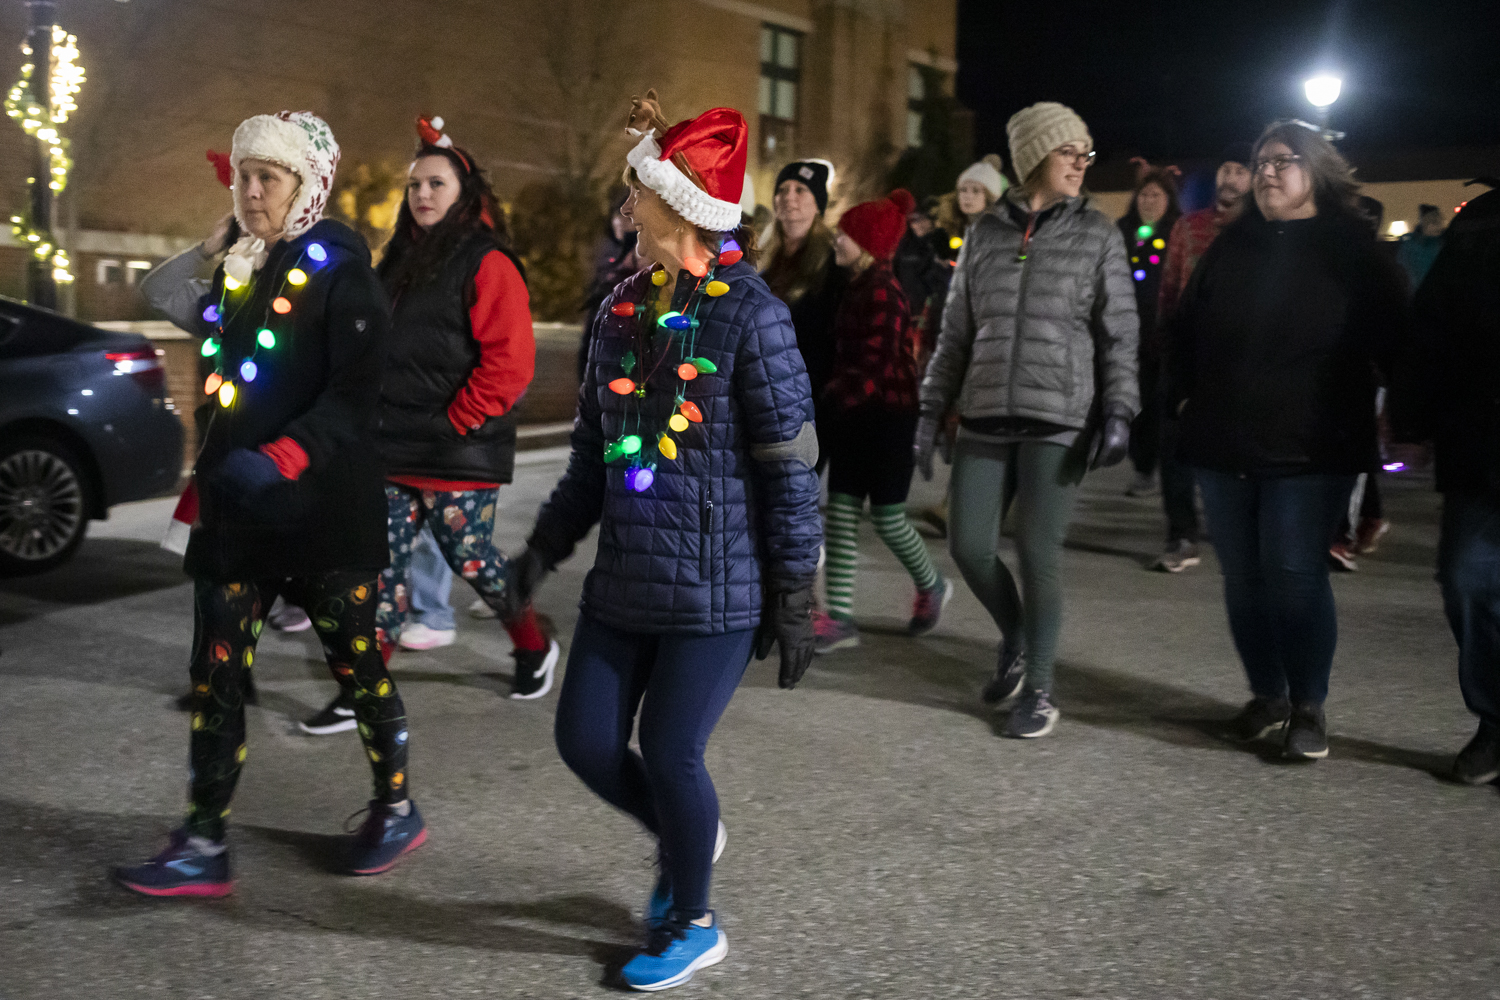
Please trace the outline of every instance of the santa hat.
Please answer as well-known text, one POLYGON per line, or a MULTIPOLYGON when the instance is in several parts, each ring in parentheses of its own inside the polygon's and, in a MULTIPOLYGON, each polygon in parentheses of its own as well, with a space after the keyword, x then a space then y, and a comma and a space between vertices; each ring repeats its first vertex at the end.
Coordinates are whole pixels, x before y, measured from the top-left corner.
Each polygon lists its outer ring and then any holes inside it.
MULTIPOLYGON (((729 232, 741 224, 741 200, 747 168, 748 148, 748 129, 742 114, 731 108, 713 108, 695 118, 675 124, 658 137, 656 127, 648 128, 626 158, 641 182, 661 196, 666 203, 691 224, 713 232, 729 232)), ((658 118, 654 92, 647 92, 653 119, 658 118)), ((637 98, 636 109, 643 105, 637 98)))
POLYGON ((162 548, 180 555, 186 554, 192 526, 198 520, 199 502, 195 481, 190 480, 176 505, 166 533, 161 543, 162 548))
POLYGON ((473 164, 468 155, 454 144, 451 138, 444 131, 444 119, 436 116, 430 118, 419 116, 416 120, 416 126, 419 138, 424 147, 430 146, 447 150, 456 155, 468 172, 473 173, 473 164))
MULTIPOLYGON (((893 257, 899 242, 906 229, 906 213, 897 201, 889 198, 857 204, 844 212, 838 223, 838 228, 863 249, 878 261, 886 261, 893 257)), ((911 196, 907 194, 908 203, 911 196)))
MULTIPOLYGON (((296 174, 301 182, 280 237, 286 240, 295 239, 321 220, 327 205, 340 154, 339 147, 326 123, 312 113, 283 111, 275 115, 258 115, 243 121, 234 134, 230 161, 235 174, 245 159, 258 159, 274 163, 296 174)), ((248 281, 266 260, 265 241, 251 235, 243 214, 240 192, 237 185, 234 189, 235 216, 246 235, 232 248, 225 264, 226 274, 241 282, 248 281)))

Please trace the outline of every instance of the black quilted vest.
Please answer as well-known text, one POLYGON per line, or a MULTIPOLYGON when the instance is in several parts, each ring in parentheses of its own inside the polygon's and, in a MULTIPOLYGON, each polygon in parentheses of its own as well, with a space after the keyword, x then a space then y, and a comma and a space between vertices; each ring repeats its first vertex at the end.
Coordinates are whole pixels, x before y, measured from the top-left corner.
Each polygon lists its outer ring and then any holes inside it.
MULTIPOLYGON (((512 414, 488 418, 482 426, 461 436, 448 419, 447 409, 480 361, 480 346, 474 337, 469 315, 474 279, 486 254, 498 248, 489 236, 477 233, 462 244, 434 279, 401 292, 396 303, 380 398, 382 452, 387 475, 411 475, 461 481, 512 482, 517 428, 512 414)), ((520 263, 507 253, 520 270, 520 263)))

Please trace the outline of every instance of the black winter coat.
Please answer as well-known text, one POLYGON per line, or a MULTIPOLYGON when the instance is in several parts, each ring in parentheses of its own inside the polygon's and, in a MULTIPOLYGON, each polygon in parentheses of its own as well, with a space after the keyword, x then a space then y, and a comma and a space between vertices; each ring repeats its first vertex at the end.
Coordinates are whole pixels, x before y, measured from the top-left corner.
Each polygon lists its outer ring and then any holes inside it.
POLYGON ((1253 205, 1215 240, 1196 268, 1171 323, 1169 401, 1174 411, 1182 401, 1180 458, 1184 463, 1225 472, 1254 475, 1355 474, 1370 471, 1378 460, 1375 405, 1377 373, 1389 374, 1393 350, 1407 320, 1405 279, 1363 221, 1349 217, 1320 215, 1310 220, 1268 222, 1253 205))
MULTIPOLYGON (((505 483, 512 482, 516 444, 516 425, 513 412, 487 418, 481 427, 460 435, 448 418, 448 408, 480 362, 481 348, 473 333, 469 313, 475 279, 485 255, 498 248, 492 237, 481 232, 464 241, 434 279, 404 290, 395 301, 391 336, 380 394, 380 440, 387 474, 431 477, 448 480, 505 483)), ((507 253, 520 271, 520 262, 507 253)))
MULTIPOLYGON (((381 465, 375 439, 376 406, 390 315, 386 297, 371 268, 369 251, 361 235, 339 223, 326 219, 295 240, 277 243, 249 285, 225 295, 220 372, 235 378, 243 360, 253 355, 258 372, 251 383, 238 380, 234 403, 226 409, 215 404, 194 473, 200 492, 200 523, 193 528, 184 564, 189 575, 227 582, 306 576, 335 570, 364 569, 374 573, 387 565, 386 510, 381 465), (255 447, 288 436, 305 450, 310 463, 298 479, 272 486, 250 510, 216 484, 215 470, 229 450, 255 447), (264 327, 275 333, 275 347, 257 349, 257 333, 264 327), (305 271, 309 279, 299 288, 284 281, 293 266, 305 271), (290 301, 291 311, 283 316, 270 308, 278 294, 290 301), (326 261, 316 262, 306 253, 315 243, 326 252, 326 261)), ((218 303, 224 278, 221 265, 203 305, 218 303)))
POLYGON ((1500 191, 1492 191, 1470 201, 1449 226, 1442 248, 1416 295, 1412 334, 1402 346, 1389 401, 1392 430, 1398 439, 1412 441, 1432 440, 1435 445, 1437 490, 1444 492, 1479 493, 1500 499, 1500 191))
MULTIPOLYGON (((566 473, 540 512, 530 543, 549 564, 565 558, 596 522, 600 527, 596 561, 585 581, 581 609, 601 622, 628 632, 706 635, 756 628, 766 587, 791 588, 813 580, 822 538, 818 479, 812 470, 813 408, 809 384, 787 310, 748 263, 740 262, 719 272, 730 291, 702 302, 696 352, 718 368, 689 381, 685 397, 700 409, 703 419, 675 437, 678 458, 657 457, 653 429, 664 429, 674 404, 676 345, 647 382, 639 426, 631 415, 636 399, 611 392, 607 384, 625 374, 620 361, 633 347, 634 319, 612 315, 615 302, 643 302, 650 287, 649 272, 641 272, 621 283, 599 310, 572 438, 572 453, 566 473), (627 432, 644 437, 643 453, 656 461, 656 482, 639 494, 625 486, 625 462, 604 463, 604 447, 627 432)), ((681 309, 695 281, 685 270, 679 274, 672 309, 681 309)), ((641 358, 635 375, 651 367, 641 358)))

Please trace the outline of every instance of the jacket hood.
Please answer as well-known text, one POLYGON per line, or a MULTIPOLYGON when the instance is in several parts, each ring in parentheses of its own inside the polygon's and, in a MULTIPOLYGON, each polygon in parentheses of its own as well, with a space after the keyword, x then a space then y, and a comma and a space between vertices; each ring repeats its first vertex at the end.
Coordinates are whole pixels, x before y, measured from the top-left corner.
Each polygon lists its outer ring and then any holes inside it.
POLYGON ((325 218, 316 223, 305 233, 293 240, 287 241, 287 246, 300 252, 312 243, 318 243, 335 246, 351 254, 365 266, 369 266, 371 261, 371 252, 363 236, 350 227, 340 222, 325 218))

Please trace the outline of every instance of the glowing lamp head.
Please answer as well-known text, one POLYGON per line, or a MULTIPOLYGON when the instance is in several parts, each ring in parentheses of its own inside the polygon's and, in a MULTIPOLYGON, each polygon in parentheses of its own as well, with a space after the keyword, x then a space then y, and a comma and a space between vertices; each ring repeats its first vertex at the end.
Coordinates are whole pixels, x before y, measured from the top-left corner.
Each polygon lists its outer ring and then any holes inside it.
POLYGON ((320 243, 312 243, 307 248, 307 256, 312 260, 320 263, 326 261, 328 255, 326 250, 320 243))
POLYGON ((219 387, 217 393, 220 406, 227 408, 233 403, 236 394, 235 385, 231 382, 223 382, 219 387))
POLYGON ((219 320, 220 312, 217 305, 210 305, 203 311, 202 316, 205 321, 211 323, 215 323, 219 320))
POLYGON ((1144 281, 1147 275, 1145 270, 1141 269, 1137 269, 1133 275, 1134 279, 1138 282, 1144 281))
POLYGON ((1139 239, 1144 240, 1150 239, 1155 229, 1149 224, 1142 224, 1137 230, 1137 235, 1139 239))
POLYGON ((681 379, 690 381, 696 378, 699 373, 697 367, 689 362, 685 362, 678 366, 677 373, 681 379))
POLYGON ((278 314, 284 315, 290 312, 292 307, 290 301, 286 298, 282 296, 277 296, 272 303, 272 310, 278 314))
POLYGON ((237 290, 242 287, 242 283, 227 274, 224 276, 224 287, 228 290, 232 291, 237 290))
POLYGON ((692 422, 699 423, 703 422, 703 417, 698 407, 692 401, 684 401, 679 408, 680 414, 692 422))
POLYGON ((687 430, 689 426, 689 422, 686 417, 679 413, 674 413, 669 419, 668 423, 670 428, 674 431, 681 433, 687 430))
POLYGON ((949 245, 950 249, 957 250, 961 248, 963 244, 963 239, 959 236, 952 236, 949 240, 949 245))
POLYGON ((692 318, 685 315, 675 314, 666 319, 664 324, 667 328, 675 330, 685 330, 697 324, 692 318))
POLYGON ((667 283, 668 277, 665 271, 659 269, 652 273, 651 282, 657 287, 663 286, 667 283))
POLYGON ((222 376, 218 372, 213 372, 206 378, 204 389, 206 395, 214 395, 224 383, 222 376))
POLYGON ((211 338, 205 339, 200 349, 201 356, 206 357, 213 357, 218 351, 220 346, 217 340, 211 338))
POLYGON ((622 453, 626 455, 633 455, 640 452, 642 445, 642 439, 637 435, 629 435, 622 438, 620 442, 622 453))
POLYGON ((263 328, 258 331, 257 338, 258 343, 263 347, 267 349, 273 349, 276 344, 276 339, 273 331, 267 328, 263 328))
POLYGON ((1309 103, 1318 108, 1327 108, 1337 101, 1341 92, 1342 82, 1340 78, 1332 75, 1321 75, 1308 79, 1304 84, 1304 91, 1309 103))
POLYGON ((247 359, 240 366, 239 371, 241 378, 248 383, 254 381, 258 372, 258 368, 253 360, 247 359))
POLYGON ((1160 264, 1160 256, 1156 254, 1152 254, 1148 259, 1150 264, 1155 265, 1160 264))
POLYGON ((681 315, 678 311, 670 311, 661 315, 658 319, 658 325, 665 327, 671 327, 671 321, 681 315))
POLYGON ((707 271, 707 266, 702 260, 692 257, 688 257, 683 260, 683 267, 692 275, 700 278, 706 275, 707 271))
POLYGON ((293 268, 287 274, 287 281, 294 286, 300 286, 306 283, 308 279, 307 273, 300 268, 293 268))
POLYGON ((613 315, 624 317, 629 317, 634 315, 636 311, 636 304, 632 302, 618 302, 611 307, 611 311, 613 315))
POLYGON ((634 381, 628 378, 622 377, 614 380, 608 384, 608 388, 613 392, 620 395, 626 395, 632 392, 636 389, 636 385, 634 381))

